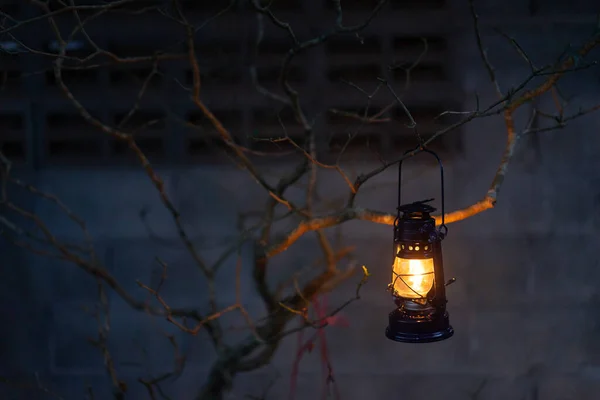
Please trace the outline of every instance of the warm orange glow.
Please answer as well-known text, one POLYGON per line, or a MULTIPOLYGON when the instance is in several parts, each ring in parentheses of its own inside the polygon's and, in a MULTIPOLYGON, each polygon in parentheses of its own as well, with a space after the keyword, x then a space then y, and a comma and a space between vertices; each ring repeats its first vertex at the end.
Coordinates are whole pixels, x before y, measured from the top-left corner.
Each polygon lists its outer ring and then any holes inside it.
POLYGON ((393 267, 392 281, 394 290, 396 295, 406 298, 418 298, 425 297, 432 287, 434 282, 434 263, 432 258, 426 259, 407 259, 396 257, 393 267))

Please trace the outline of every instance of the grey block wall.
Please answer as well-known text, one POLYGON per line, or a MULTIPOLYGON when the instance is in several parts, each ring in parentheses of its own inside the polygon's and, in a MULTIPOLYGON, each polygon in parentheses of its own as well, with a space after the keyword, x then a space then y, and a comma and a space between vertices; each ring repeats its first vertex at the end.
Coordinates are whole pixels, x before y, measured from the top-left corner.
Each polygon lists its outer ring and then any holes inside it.
MULTIPOLYGON (((342 312, 350 327, 331 327, 326 334, 337 385, 343 399, 502 399, 555 400, 596 399, 600 390, 600 303, 598 246, 600 241, 600 118, 590 115, 560 131, 523 139, 509 171, 496 208, 469 220, 451 225, 449 237, 444 243, 447 274, 458 279, 448 290, 449 309, 456 334, 451 340, 424 346, 401 345, 387 340, 383 334, 393 303, 384 289, 389 277, 391 227, 356 221, 341 226, 345 243, 356 246, 357 261, 368 266, 373 276, 362 292, 362 299, 342 312)), ((86 340, 97 333, 97 324, 83 309, 97 299, 95 280, 71 265, 33 256, 0 241, 1 261, 1 374, 12 380, 34 380, 35 372, 46 387, 68 399, 85 398, 87 387, 93 386, 96 399, 110 399, 109 381, 104 371, 102 355, 86 340)), ((163 296, 173 306, 206 306, 206 285, 178 241, 169 216, 143 172, 134 168, 115 170, 45 169, 24 178, 61 198, 87 221, 101 258, 125 287, 142 300, 147 294, 134 282, 156 283, 160 272, 153 258, 159 256, 171 265, 163 296), (143 209, 147 212, 146 226, 138 216, 143 209), (160 234, 161 239, 150 238, 147 230, 160 234)), ((122 379, 127 382, 129 398, 146 398, 145 388, 135 381, 139 375, 157 375, 172 367, 173 353, 165 334, 172 334, 189 358, 185 374, 167 385, 174 399, 190 399, 202 383, 215 353, 204 335, 188 336, 167 322, 130 309, 111 292, 110 348, 122 379)), ((193 238, 208 259, 216 259, 222 246, 236 236, 237 212, 259 210, 267 197, 245 173, 230 167, 199 167, 160 170, 193 238)), ((450 210, 466 206, 484 197, 504 147, 505 137, 501 117, 475 121, 464 130, 464 152, 446 166, 448 203, 450 210)), ((589 27, 583 23, 551 25, 540 17, 534 26, 524 24, 526 10, 502 6, 518 16, 507 27, 541 63, 573 38, 579 40, 589 27)), ((276 377, 267 399, 287 398, 298 339, 293 335, 284 342, 269 367, 237 378, 230 399, 259 394, 276 377)), ((486 74, 480 65, 471 34, 459 33, 464 44, 457 56, 463 66, 464 111, 473 109, 475 91, 483 104, 494 99, 486 74)), ((507 44, 486 36, 492 61, 505 88, 527 74, 527 67, 507 44)), ((358 198, 359 205, 391 212, 395 208, 396 171, 388 171, 372 181, 358 198)), ((312 260, 317 251, 309 236, 272 260, 273 280, 282 279, 312 260)), ((411 200, 438 193, 436 170, 427 163, 406 163, 406 192, 411 200)), ((296 399, 315 399, 322 394, 323 373, 317 348, 301 362, 296 399)), ((563 88, 584 105, 599 100, 598 70, 569 77, 563 88)), ((80 231, 51 205, 42 201, 29 205, 63 238, 80 238, 80 231)), ((261 316, 262 306, 254 294, 250 274, 252 255, 250 245, 242 251, 243 275, 240 294, 253 316, 261 316)), ((218 277, 219 304, 226 306, 235 299, 232 258, 218 277)), ((321 191, 334 195, 348 192, 339 176, 324 170, 321 174, 321 191)), ((0 392, 7 399, 50 398, 39 390, 17 391, 4 384, 0 392)), ((355 281, 344 283, 327 297, 331 307, 353 296, 355 281)), ((223 325, 235 327, 244 321, 228 314, 223 325)), ((492 19, 500 3, 491 2, 484 17, 492 19)), ((226 338, 232 342, 242 334, 233 328, 226 338)), ((542 103, 552 110, 552 98, 544 97, 542 103)), ((373 165, 357 165, 359 171, 369 170, 373 165)), ((523 128, 527 114, 517 121, 523 128)))

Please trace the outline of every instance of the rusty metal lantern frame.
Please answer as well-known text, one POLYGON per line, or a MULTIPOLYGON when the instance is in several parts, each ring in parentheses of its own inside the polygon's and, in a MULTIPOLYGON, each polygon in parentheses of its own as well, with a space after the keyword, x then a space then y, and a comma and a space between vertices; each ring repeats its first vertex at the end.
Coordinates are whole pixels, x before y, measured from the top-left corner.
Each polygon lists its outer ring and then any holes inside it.
POLYGON ((411 260, 418 260, 433 259, 433 285, 425 295, 417 293, 419 298, 402 297, 395 289, 396 280, 400 279, 408 287, 404 277, 397 274, 392 266, 392 281, 387 288, 392 294, 397 308, 389 314, 389 324, 386 330, 386 336, 390 339, 398 342, 413 343, 425 343, 441 341, 453 336, 454 331, 449 322, 449 315, 446 309, 447 302, 445 288, 450 282, 445 282, 444 275, 441 241, 446 237, 448 230, 444 222, 445 205, 444 198, 444 172, 442 163, 437 154, 432 151, 419 146, 415 149, 407 151, 405 155, 417 150, 432 155, 436 159, 440 169, 441 187, 441 225, 436 229, 435 219, 431 215, 436 209, 428 203, 435 199, 428 199, 402 205, 402 161, 399 162, 398 201, 397 215, 394 225, 394 257, 411 260))

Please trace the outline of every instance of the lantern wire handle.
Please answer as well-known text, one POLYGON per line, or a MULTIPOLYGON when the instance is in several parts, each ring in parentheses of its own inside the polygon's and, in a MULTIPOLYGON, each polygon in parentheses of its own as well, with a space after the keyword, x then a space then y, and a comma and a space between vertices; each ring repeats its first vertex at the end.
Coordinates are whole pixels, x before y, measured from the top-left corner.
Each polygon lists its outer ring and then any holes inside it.
MULTIPOLYGON (((445 224, 445 204, 444 181, 444 171, 442 162, 438 155, 434 152, 419 145, 415 148, 404 153, 404 156, 416 150, 420 150, 424 152, 428 153, 435 157, 438 163, 440 169, 441 191, 441 223, 439 227, 439 231, 445 236, 448 230, 445 224)), ((402 176, 402 165, 403 161, 400 160, 398 170, 399 175, 398 180, 398 212, 396 222, 400 219, 400 208, 402 204, 401 198, 402 176)))

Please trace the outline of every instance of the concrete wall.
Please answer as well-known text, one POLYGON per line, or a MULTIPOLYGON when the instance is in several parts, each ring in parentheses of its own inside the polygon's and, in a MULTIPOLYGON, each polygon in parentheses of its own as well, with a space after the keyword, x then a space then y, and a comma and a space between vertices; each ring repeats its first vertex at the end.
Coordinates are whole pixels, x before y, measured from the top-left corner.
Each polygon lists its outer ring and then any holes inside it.
MULTIPOLYGON (((599 259, 596 252, 600 241, 600 119, 591 115, 569 125, 566 129, 523 139, 510 169, 496 209, 452 226, 444 246, 448 275, 458 279, 448 290, 449 310, 456 335, 448 341, 422 346, 397 344, 383 337, 388 313, 394 307, 385 289, 389 276, 391 228, 364 222, 350 222, 341 227, 345 243, 356 245, 357 259, 369 267, 373 275, 360 300, 343 311, 351 326, 329 328, 328 343, 337 384, 343 399, 394 398, 412 400, 444 399, 523 399, 564 400, 597 398, 600 382, 599 259)), ((32 380, 36 371, 46 386, 68 399, 84 398, 88 384, 92 386, 97 399, 111 398, 100 352, 85 341, 98 330, 94 320, 81 309, 97 300, 95 280, 70 265, 24 253, 0 240, 1 262, 1 375, 32 380)), ((170 264, 169 279, 162 293, 171 305, 205 306, 206 287, 188 255, 180 248, 172 222, 147 178, 138 169, 108 170, 80 170, 48 169, 23 177, 45 190, 51 191, 86 219, 101 259, 132 294, 145 298, 135 279, 151 284, 157 281, 156 255, 170 264), (140 221, 139 211, 146 210, 148 227, 140 221), (164 239, 149 238, 148 226, 164 239)), ((215 354, 203 335, 188 336, 166 322, 131 310, 111 292, 112 328, 110 334, 111 351, 132 398, 144 398, 146 391, 135 379, 141 374, 158 374, 171 368, 173 354, 163 333, 172 333, 188 356, 188 369, 177 381, 166 385, 174 399, 190 399, 201 384, 215 354)), ((267 197, 247 175, 232 168, 197 168, 160 171, 193 239, 208 259, 218 257, 220 247, 235 237, 238 212, 260 209, 267 197)), ((448 207, 456 210, 484 197, 506 142, 501 117, 474 121, 464 131, 465 150, 446 167, 448 207)), ((540 18, 536 25, 526 27, 517 20, 506 28, 539 63, 561 50, 568 40, 581 39, 589 26, 549 25, 540 18)), ((270 367, 237 378, 232 398, 244 398, 244 393, 258 396, 273 378, 278 377, 267 399, 286 398, 297 339, 294 335, 283 343, 270 367)), ((464 68, 463 88, 466 93, 478 92, 482 104, 495 99, 469 33, 457 33, 463 42, 456 63, 464 68)), ((527 67, 509 45, 485 36, 504 89, 527 74, 527 67)), ((396 172, 391 170, 374 179, 357 200, 361 206, 390 211, 395 208, 396 172)), ((273 259, 274 279, 284 277, 314 259, 317 249, 309 234, 287 252, 273 259)), ((436 171, 428 164, 406 164, 406 193, 415 199, 437 193, 436 171)), ((301 363, 296 399, 316 399, 322 388, 321 362, 316 350, 301 363)), ((64 239, 80 238, 80 231, 49 203, 18 194, 64 239)), ((565 80, 564 89, 584 105, 598 100, 597 70, 586 70, 565 80)), ((234 298, 232 258, 218 277, 219 303, 227 306, 234 298)), ((321 172, 322 192, 345 194, 344 183, 336 174, 321 172)), ((261 313, 250 279, 242 279, 241 295, 253 316, 261 313)), ((327 297, 332 307, 352 296, 355 282, 347 282, 327 297)), ((41 391, 17 391, 3 387, 5 399, 46 399, 41 391)), ((246 247, 242 253, 244 274, 250 274, 251 250, 246 247)), ((227 316, 223 325, 240 324, 240 318, 227 316)), ((473 95, 463 106, 466 111, 475 107, 473 95)), ((552 98, 544 97, 541 103, 552 111, 552 98)), ((234 341, 241 334, 232 330, 227 339, 234 341)), ((517 122, 523 128, 527 115, 522 114, 517 122)), ((358 165, 356 170, 367 171, 370 165, 358 165)))

